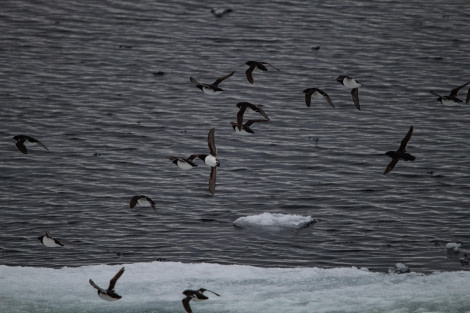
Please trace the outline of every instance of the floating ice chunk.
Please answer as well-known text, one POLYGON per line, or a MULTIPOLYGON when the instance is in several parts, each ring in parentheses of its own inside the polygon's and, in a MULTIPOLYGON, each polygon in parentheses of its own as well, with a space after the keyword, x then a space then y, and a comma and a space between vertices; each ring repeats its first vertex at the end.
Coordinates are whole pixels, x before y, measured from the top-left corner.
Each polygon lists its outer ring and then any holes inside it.
POLYGON ((234 226, 239 227, 254 227, 258 226, 263 227, 288 228, 303 228, 307 227, 316 222, 314 218, 310 216, 305 216, 288 214, 274 213, 265 213, 267 212, 261 214, 242 217, 238 218, 233 222, 234 226))
POLYGON ((446 244, 446 249, 451 250, 453 249, 455 252, 458 252, 461 245, 461 243, 457 242, 450 242, 446 244))
POLYGON ((387 271, 390 273, 394 273, 398 274, 409 273, 410 271, 409 267, 403 263, 396 263, 394 268, 391 268, 387 271))

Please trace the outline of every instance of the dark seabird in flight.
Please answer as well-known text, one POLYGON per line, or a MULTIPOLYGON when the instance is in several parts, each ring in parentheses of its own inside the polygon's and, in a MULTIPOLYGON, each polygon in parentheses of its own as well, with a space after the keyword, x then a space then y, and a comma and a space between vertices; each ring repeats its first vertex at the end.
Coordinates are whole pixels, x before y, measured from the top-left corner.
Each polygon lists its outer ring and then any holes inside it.
POLYGON ((207 84, 199 82, 194 78, 190 76, 190 81, 197 85, 196 86, 196 87, 203 91, 206 94, 211 95, 215 95, 219 94, 223 92, 223 89, 218 86, 222 81, 232 76, 235 72, 236 71, 232 71, 232 72, 225 76, 217 79, 211 84, 207 84))
POLYGON ((216 296, 220 296, 220 295, 212 291, 202 288, 201 288, 197 290, 187 290, 183 291, 183 293, 186 297, 182 299, 183 306, 185 309, 187 313, 192 313, 192 311, 189 303, 192 299, 197 300, 205 300, 210 299, 202 293, 206 291, 210 292, 216 295, 216 296))
POLYGON ((180 168, 183 169, 192 169, 193 167, 197 167, 198 165, 193 162, 194 156, 191 160, 191 155, 189 158, 185 158, 171 157, 169 159, 180 168))
POLYGON ((216 157, 217 155, 214 136, 215 128, 211 128, 208 134, 208 146, 211 154, 194 154, 189 157, 191 159, 198 158, 204 161, 205 164, 211 167, 211 171, 209 181, 209 190, 212 195, 216 194, 215 193, 216 179, 216 168, 220 166, 220 162, 216 157))
POLYGON ((392 158, 392 160, 388 165, 385 170, 383 174, 386 174, 392 170, 400 159, 407 161, 414 161, 416 158, 412 155, 406 152, 406 146, 412 135, 413 131, 413 126, 411 126, 408 132, 401 142, 401 144, 397 151, 389 151, 384 153, 392 158))
POLYGON ((344 86, 348 88, 351 88, 351 94, 355 105, 358 110, 360 110, 360 107, 358 93, 358 88, 362 86, 357 80, 346 75, 342 75, 336 78, 336 80, 344 86))
POLYGON ((251 61, 247 61, 245 64, 249 66, 245 73, 248 80, 252 85, 254 82, 253 78, 252 73, 255 68, 257 68, 263 71, 268 71, 267 67, 264 65, 266 64, 271 66, 277 70, 279 71, 279 69, 267 62, 251 61))
POLYGON ((17 135, 12 138, 17 141, 16 144, 17 148, 23 153, 28 155, 28 151, 25 145, 26 140, 27 141, 32 143, 36 143, 45 149, 48 150, 48 149, 43 143, 36 139, 32 137, 25 135, 17 135))
POLYGON ((142 205, 148 205, 152 207, 155 211, 157 210, 156 205, 154 201, 148 197, 144 195, 136 195, 138 196, 133 196, 130 201, 130 208, 134 208, 137 204, 142 205))
POLYGON ((55 247, 64 246, 64 244, 63 244, 56 239, 52 237, 52 235, 47 231, 45 231, 45 235, 38 237, 38 238, 44 246, 49 247, 55 247))
POLYGON ((217 17, 220 18, 224 16, 229 14, 229 13, 233 12, 233 10, 229 8, 212 8, 211 11, 212 14, 217 17))
POLYGON ((309 88, 302 91, 305 93, 305 100, 307 107, 310 107, 311 105, 311 100, 312 96, 313 96, 320 99, 325 99, 334 109, 335 107, 331 99, 328 95, 328 94, 321 90, 317 88, 309 88))
POLYGON ((265 119, 270 120, 266 113, 264 111, 261 105, 256 105, 249 102, 240 102, 235 105, 240 109, 237 115, 237 124, 238 122, 241 128, 241 122, 243 119, 243 115, 247 109, 249 109, 262 115, 265 119))
POLYGON ((97 289, 98 296, 102 299, 108 301, 115 301, 121 299, 122 297, 115 292, 114 288, 118 279, 120 278, 123 273, 125 269, 123 266, 116 275, 111 279, 108 287, 106 290, 100 287, 94 283, 92 279, 89 279, 89 281, 90 285, 97 289))
POLYGON ((251 128, 251 124, 258 122, 264 122, 271 121, 267 115, 264 111, 261 106, 258 106, 248 102, 241 102, 237 104, 239 111, 237 114, 237 122, 231 122, 232 127, 236 132, 245 133, 249 133, 253 134, 255 132, 251 128), (248 108, 252 110, 261 114, 266 119, 252 119, 243 124, 243 120, 244 114, 248 108))
MULTIPOLYGON (((438 97, 437 100, 438 101, 445 105, 451 105, 464 102, 462 100, 458 98, 458 94, 461 88, 462 88, 469 84, 470 82, 468 82, 464 84, 451 90, 449 95, 447 96, 442 96, 433 91, 429 91, 432 92, 430 93, 438 97)), ((470 102, 470 87, 467 93, 465 104, 470 102)))

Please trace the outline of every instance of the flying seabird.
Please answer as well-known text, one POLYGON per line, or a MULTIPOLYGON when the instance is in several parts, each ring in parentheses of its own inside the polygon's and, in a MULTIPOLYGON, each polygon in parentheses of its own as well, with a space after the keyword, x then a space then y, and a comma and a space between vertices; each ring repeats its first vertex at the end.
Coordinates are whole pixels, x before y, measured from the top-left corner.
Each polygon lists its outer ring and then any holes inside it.
POLYGON ((92 279, 89 279, 89 281, 90 285, 97 289, 98 296, 102 299, 108 301, 115 301, 121 299, 122 297, 115 292, 114 289, 116 283, 123 273, 125 269, 123 266, 119 271, 110 281, 108 288, 105 290, 94 283, 92 279))
POLYGON ((45 231, 45 235, 38 237, 38 238, 44 246, 49 247, 55 247, 64 246, 64 244, 63 244, 56 239, 52 237, 52 235, 47 231, 45 231))
POLYGON ((321 90, 317 88, 308 88, 302 91, 305 93, 305 100, 307 107, 310 107, 311 103, 311 100, 312 96, 313 96, 320 99, 325 99, 334 109, 335 107, 331 99, 328 95, 328 94, 321 90))
POLYGON ((156 205, 154 201, 148 197, 144 195, 136 195, 138 196, 133 196, 130 201, 130 208, 134 208, 137 204, 142 205, 150 205, 153 209, 155 211, 157 210, 156 205))
POLYGON ((277 70, 279 71, 280 70, 268 62, 250 61, 246 61, 248 62, 244 63, 250 67, 245 71, 247 79, 252 85, 254 82, 253 78, 252 73, 255 68, 257 68, 263 71, 268 71, 268 70, 265 65, 266 64, 271 66, 277 70))
POLYGON ((249 109, 262 115, 265 119, 270 120, 270 119, 267 115, 263 109, 261 105, 256 105, 249 102, 240 102, 235 105, 240 109, 237 115, 237 123, 241 123, 242 119, 243 119, 243 115, 247 109, 249 109))
POLYGON ((197 167, 198 165, 193 162, 193 159, 196 157, 193 155, 187 158, 170 157, 169 159, 180 168, 183 169, 192 169, 193 167, 197 167))
POLYGON ((215 128, 211 128, 208 134, 208 146, 211 154, 194 154, 189 157, 191 159, 198 158, 204 161, 205 164, 211 167, 211 171, 209 181, 209 190, 212 195, 216 194, 215 193, 216 177, 216 168, 220 166, 220 162, 216 157, 217 155, 214 136, 215 128))
POLYGON ((223 89, 218 86, 222 81, 232 76, 235 72, 236 71, 232 71, 232 72, 225 76, 217 79, 212 84, 208 84, 199 82, 194 78, 190 76, 190 81, 197 85, 196 86, 196 87, 203 91, 206 94, 211 95, 215 95, 219 94, 223 92, 223 89))
POLYGON ((344 86, 348 88, 351 88, 351 94, 355 105, 358 110, 360 110, 360 107, 358 93, 358 88, 362 86, 357 80, 346 75, 340 75, 342 76, 338 76, 336 80, 344 86))
POLYGON ((206 291, 210 292, 216 295, 216 296, 220 296, 220 295, 212 291, 202 288, 201 288, 197 290, 187 290, 183 291, 183 293, 186 297, 182 299, 183 306, 185 309, 187 313, 192 313, 192 311, 189 303, 192 299, 197 300, 205 300, 210 299, 202 293, 206 291))
POLYGON ((411 126, 408 132, 401 142, 401 144, 399 148, 395 151, 389 151, 384 153, 392 158, 392 160, 388 165, 385 170, 383 174, 386 174, 392 170, 400 159, 407 161, 414 161, 416 158, 412 155, 406 152, 406 146, 413 133, 413 126, 411 126))
POLYGON ((211 11, 212 14, 217 17, 220 18, 224 16, 229 14, 229 13, 233 12, 233 10, 229 8, 212 8, 211 11))
POLYGON ((27 141, 32 143, 36 143, 45 149, 48 150, 48 149, 43 143, 36 139, 32 137, 25 135, 17 135, 12 138, 17 141, 16 144, 17 148, 23 153, 28 155, 28 151, 25 145, 26 140, 27 141))
MULTIPOLYGON (((449 95, 447 96, 442 96, 433 91, 429 91, 432 92, 430 93, 438 97, 437 100, 438 101, 445 105, 450 105, 463 102, 462 100, 458 98, 458 94, 460 90, 460 89, 464 87, 470 83, 470 81, 462 85, 451 90, 449 95)), ((470 101, 470 87, 469 89, 466 98, 465 103, 469 103, 470 101)))
POLYGON ((205 164, 211 167, 216 167, 220 166, 220 162, 217 160, 216 155, 216 148, 215 144, 214 137, 215 128, 213 128, 209 131, 208 138, 208 145, 210 152, 210 154, 194 154, 189 157, 189 159, 194 160, 192 159, 198 158, 204 161, 205 164))
POLYGON ((233 128, 236 132, 253 133, 255 132, 251 129, 251 125, 256 122, 264 122, 271 121, 260 105, 258 106, 254 104, 247 102, 241 102, 236 104, 239 109, 237 116, 237 122, 230 122, 233 128), (247 109, 250 109, 261 114, 266 119, 253 119, 249 120, 245 123, 243 123, 243 118, 245 113, 247 109))

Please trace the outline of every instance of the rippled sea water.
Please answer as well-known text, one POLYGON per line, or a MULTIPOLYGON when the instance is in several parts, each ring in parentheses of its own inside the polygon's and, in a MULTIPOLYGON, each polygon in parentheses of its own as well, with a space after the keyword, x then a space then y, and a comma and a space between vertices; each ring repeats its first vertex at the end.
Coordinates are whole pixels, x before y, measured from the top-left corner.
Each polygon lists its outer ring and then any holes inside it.
MULTIPOLYGON (((446 242, 462 242, 461 251, 470 248, 470 173, 469 140, 470 104, 442 106, 430 90, 446 95, 450 90, 470 80, 470 8, 467 1, 247 1, 202 3, 198 1, 114 1, 48 2, 6 1, 0 13, 0 139, 1 264, 50 267, 127 263, 160 260, 289 267, 324 267, 357 266, 382 271, 401 261, 417 272, 469 269, 458 262, 463 252, 446 251, 446 242), (216 127, 215 137, 220 163, 215 197, 208 194, 209 168, 203 165, 188 171, 178 169, 167 157, 208 152, 207 135, 211 127, 216 127), (318 221, 309 227, 298 229, 234 228, 233 220, 266 212, 310 216, 318 221), (230 125, 239 110, 235 105, 243 100, 262 105, 271 122, 254 124, 255 135, 237 137, 230 125), (416 162, 400 161, 390 174, 382 174, 390 159, 384 152, 397 149, 411 124, 415 130, 406 150, 416 156, 416 162), (216 98, 204 94, 189 81, 190 76, 209 83, 233 70, 237 72, 221 84, 225 92, 216 98), (361 112, 354 107, 349 90, 335 81, 340 74, 352 75, 363 84, 359 92, 361 112), (28 156, 18 151, 11 137, 24 133, 42 141, 50 151, 31 144, 28 156), (269 62, 281 70, 254 71, 254 85, 249 84, 244 73, 248 59, 269 62), (337 108, 330 107, 326 101, 313 99, 310 109, 304 104, 304 88, 318 87, 329 94, 337 108), (157 202, 157 214, 147 207, 128 208, 131 196, 145 194, 157 202), (36 240, 47 229, 69 248, 47 249, 36 240), (234 11, 221 19, 211 15, 211 7, 230 7, 234 11)), ((464 87, 459 95, 464 99, 469 86, 464 87)))

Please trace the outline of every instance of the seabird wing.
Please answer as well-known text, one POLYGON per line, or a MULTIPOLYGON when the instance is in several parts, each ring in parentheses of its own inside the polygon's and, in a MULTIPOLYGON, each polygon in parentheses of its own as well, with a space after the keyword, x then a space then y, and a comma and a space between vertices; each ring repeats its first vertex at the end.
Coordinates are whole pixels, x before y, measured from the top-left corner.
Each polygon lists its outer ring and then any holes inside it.
POLYGON ((193 154, 189 156, 188 159, 189 160, 191 161, 195 159, 195 158, 199 158, 203 160, 205 155, 203 154, 193 154))
POLYGON ((249 68, 245 71, 247 79, 252 85, 254 82, 252 73, 256 66, 257 65, 253 64, 249 66, 249 68))
POLYGON ((240 102, 236 104, 239 108, 243 107, 248 108, 248 107, 254 111, 257 111, 258 107, 255 105, 249 102, 240 102))
POLYGON ((253 124, 257 122, 267 122, 271 120, 261 119, 252 119, 250 120, 249 120, 244 124, 249 127, 253 124))
POLYGON ((263 71, 268 71, 268 70, 264 64, 270 64, 266 62, 261 62, 253 61, 255 62, 255 66, 259 69, 263 71))
POLYGON ((125 268, 123 266, 110 281, 108 288, 108 290, 113 290, 117 281, 121 276, 124 272, 125 268))
POLYGON ((305 102, 307 107, 310 107, 311 105, 311 98, 313 94, 313 90, 309 89, 305 89, 304 91, 305 95, 305 102))
POLYGON ((51 239, 57 244, 61 246, 64 246, 64 244, 63 244, 52 236, 49 231, 45 231, 45 236, 51 239))
POLYGON ((209 190, 212 195, 216 194, 215 193, 216 181, 216 167, 211 167, 211 171, 209 181, 209 190))
POLYGON ((453 98, 457 98, 458 92, 459 94, 460 89, 464 87, 470 83, 470 81, 462 85, 451 90, 450 95, 449 93, 449 97, 453 98))
POLYGON ((269 65, 278 71, 280 71, 280 69, 271 64, 267 62, 261 62, 264 64, 268 64, 269 65))
POLYGON ((386 174, 392 170, 395 166, 397 163, 399 159, 397 158, 395 159, 393 159, 387 166, 383 174, 385 175, 386 174))
POLYGON ((210 152, 213 156, 216 156, 216 149, 214 136, 215 130, 215 128, 211 128, 208 134, 208 145, 210 152))
POLYGON ((28 151, 25 145, 24 146, 24 141, 17 141, 16 144, 16 146, 22 153, 27 154, 28 154, 28 151))
POLYGON ((199 154, 194 154, 190 155, 187 159, 191 161, 194 160, 194 159, 199 157, 199 154))
POLYGON ((100 292, 103 293, 107 292, 106 291, 97 285, 96 285, 92 279, 89 279, 89 284, 100 292))
POLYGON ((49 150, 42 142, 36 139, 32 138, 31 137, 30 141, 34 142, 41 146, 42 147, 47 150, 49 150), (34 140, 31 140, 32 139, 34 140))
POLYGON ((204 290, 212 293, 217 296, 219 296, 221 295, 213 291, 206 289, 204 290))
POLYGON ((266 118, 264 119, 270 120, 270 119, 262 108, 261 106, 256 106, 256 111, 262 115, 264 117, 266 118))
POLYGON ((138 202, 140 196, 133 196, 130 201, 130 208, 134 208, 138 202))
MULTIPOLYGON (((317 90, 326 100, 334 109, 335 107, 331 99, 327 93, 319 89, 317 89, 317 90)), ((357 107, 359 105, 359 101, 358 103, 357 107)))
POLYGON ((190 165, 194 167, 199 166, 193 162, 193 159, 195 158, 190 158, 193 156, 191 156, 186 159, 183 160, 185 161, 190 164, 190 165))
POLYGON ((60 245, 61 246, 65 246, 65 245, 56 239, 54 238, 52 238, 56 244, 60 245))
POLYGON ((189 303, 192 298, 193 297, 187 296, 186 298, 182 299, 182 302, 183 306, 187 313, 192 313, 191 307, 190 307, 189 303))
POLYGON ((236 71, 232 71, 232 72, 225 76, 217 79, 217 80, 214 81, 213 85, 217 85, 216 86, 222 82, 224 80, 232 76, 235 72, 236 71))
POLYGON ((413 131, 413 126, 410 126, 410 128, 408 132, 401 142, 401 144, 398 150, 398 151, 402 151, 402 152, 406 151, 406 146, 412 135, 413 131))
POLYGON ((197 81, 195 78, 191 77, 190 76, 190 81, 198 86, 202 86, 203 84, 197 81))
POLYGON ((24 143, 25 140, 30 141, 28 142, 36 143, 45 149, 48 150, 48 149, 43 143, 36 139, 30 136, 24 135, 20 137, 22 137, 21 143, 22 142, 24 143))
POLYGON ((351 91, 352 97, 355 105, 358 110, 362 110, 360 108, 358 92, 358 88, 353 88, 351 91))
POLYGON ((237 114, 237 127, 240 131, 242 129, 243 121, 243 116, 246 110, 247 106, 245 105, 240 105, 239 108, 240 106, 239 112, 237 114))
POLYGON ((155 211, 157 210, 155 202, 150 198, 146 196, 145 199, 146 197, 146 199, 150 204, 154 211, 155 211))
POLYGON ((170 157, 169 156, 169 160, 171 160, 173 162, 177 161, 179 158, 177 157, 172 157, 174 156, 170 157))
POLYGON ((435 96, 441 98, 442 98, 442 96, 431 90, 430 93, 435 96))

